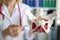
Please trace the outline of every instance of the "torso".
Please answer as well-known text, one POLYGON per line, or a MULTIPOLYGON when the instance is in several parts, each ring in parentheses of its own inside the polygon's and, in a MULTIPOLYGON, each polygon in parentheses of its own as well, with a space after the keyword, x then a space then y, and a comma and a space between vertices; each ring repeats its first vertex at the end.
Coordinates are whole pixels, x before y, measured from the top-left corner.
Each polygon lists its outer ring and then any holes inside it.
MULTIPOLYGON (((13 12, 13 14, 12 13, 10 15, 13 15, 11 17, 9 16, 6 6, 4 5, 2 6, 2 11, 5 14, 5 18, 4 21, 3 21, 4 23, 3 23, 3 30, 9 27, 8 26, 13 23, 13 24, 18 24, 19 25, 20 21, 19 21, 19 12, 18 12, 18 8, 16 3, 16 7, 13 9, 13 11, 10 12, 13 12)), ((21 35, 19 35, 19 37, 16 38, 13 38, 9 36, 6 37, 6 40, 23 40, 23 35, 24 35, 24 32, 21 32, 21 35)), ((24 13, 25 10, 23 10, 24 9, 24 6, 23 5, 21 6, 21 11, 20 11, 22 13, 23 16, 26 15, 24 13)), ((12 9, 11 10, 12 10, 12 9)), ((24 20, 23 20, 24 21, 24 20)), ((24 23, 23 24, 24 24, 24 23)))

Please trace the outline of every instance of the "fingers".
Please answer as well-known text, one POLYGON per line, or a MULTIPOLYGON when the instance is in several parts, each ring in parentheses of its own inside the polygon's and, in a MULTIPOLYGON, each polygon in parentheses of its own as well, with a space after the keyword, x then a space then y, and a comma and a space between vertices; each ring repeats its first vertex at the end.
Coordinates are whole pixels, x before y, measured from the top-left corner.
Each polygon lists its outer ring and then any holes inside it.
POLYGON ((10 32, 11 31, 12 33, 12 31, 21 30, 24 28, 22 26, 18 26, 16 27, 10 27, 8 28, 10 32))
POLYGON ((18 36, 19 31, 17 30, 11 30, 13 29, 9 30, 9 35, 13 37, 16 36, 18 36))
POLYGON ((39 20, 47 20, 47 19, 40 16, 36 18, 39 20))
POLYGON ((16 31, 12 33, 10 33, 8 34, 12 37, 17 37, 19 33, 20 32, 16 31))
POLYGON ((20 25, 10 24, 9 27, 18 27, 20 25))
POLYGON ((18 33, 24 28, 22 26, 18 25, 10 24, 12 25, 9 25, 8 31, 10 32, 8 32, 11 37, 16 37, 20 34, 18 33))

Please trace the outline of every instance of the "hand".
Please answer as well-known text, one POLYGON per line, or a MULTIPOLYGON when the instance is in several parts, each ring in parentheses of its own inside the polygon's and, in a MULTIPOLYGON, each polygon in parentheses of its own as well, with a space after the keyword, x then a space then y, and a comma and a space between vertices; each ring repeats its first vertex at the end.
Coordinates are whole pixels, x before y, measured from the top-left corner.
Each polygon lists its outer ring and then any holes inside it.
POLYGON ((16 37, 20 34, 19 33, 23 28, 23 27, 18 25, 12 24, 10 26, 9 24, 8 30, 8 34, 12 37, 16 37))
POLYGON ((23 27, 18 25, 12 24, 10 24, 8 28, 2 31, 2 35, 4 40, 6 36, 10 35, 12 37, 16 37, 20 34, 19 33, 23 28, 23 27))
POLYGON ((49 19, 43 18, 39 16, 37 19, 40 20, 46 20, 47 21, 49 19))

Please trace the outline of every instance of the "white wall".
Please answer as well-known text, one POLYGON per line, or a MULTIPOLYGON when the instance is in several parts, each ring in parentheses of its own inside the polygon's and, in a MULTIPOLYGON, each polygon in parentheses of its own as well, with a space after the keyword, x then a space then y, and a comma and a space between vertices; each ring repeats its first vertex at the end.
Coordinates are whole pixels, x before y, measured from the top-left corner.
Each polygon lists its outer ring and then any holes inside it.
POLYGON ((60 0, 57 0, 56 7, 57 19, 56 24, 59 25, 60 25, 60 0))
POLYGON ((56 7, 57 5, 56 10, 57 14, 57 18, 60 18, 60 0, 57 0, 56 7))

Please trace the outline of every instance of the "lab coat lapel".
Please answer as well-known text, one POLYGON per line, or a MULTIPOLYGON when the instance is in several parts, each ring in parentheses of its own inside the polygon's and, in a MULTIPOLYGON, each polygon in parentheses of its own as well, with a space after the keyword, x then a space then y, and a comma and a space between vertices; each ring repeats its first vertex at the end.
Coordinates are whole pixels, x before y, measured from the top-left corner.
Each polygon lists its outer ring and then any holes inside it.
POLYGON ((2 12, 4 15, 4 17, 8 17, 7 18, 12 24, 12 21, 9 16, 6 16, 8 15, 4 13, 6 12, 2 12))
POLYGON ((5 17, 7 17, 10 22, 12 22, 12 20, 11 20, 7 11, 7 9, 5 5, 3 3, 2 8, 2 13, 3 13, 5 17))

